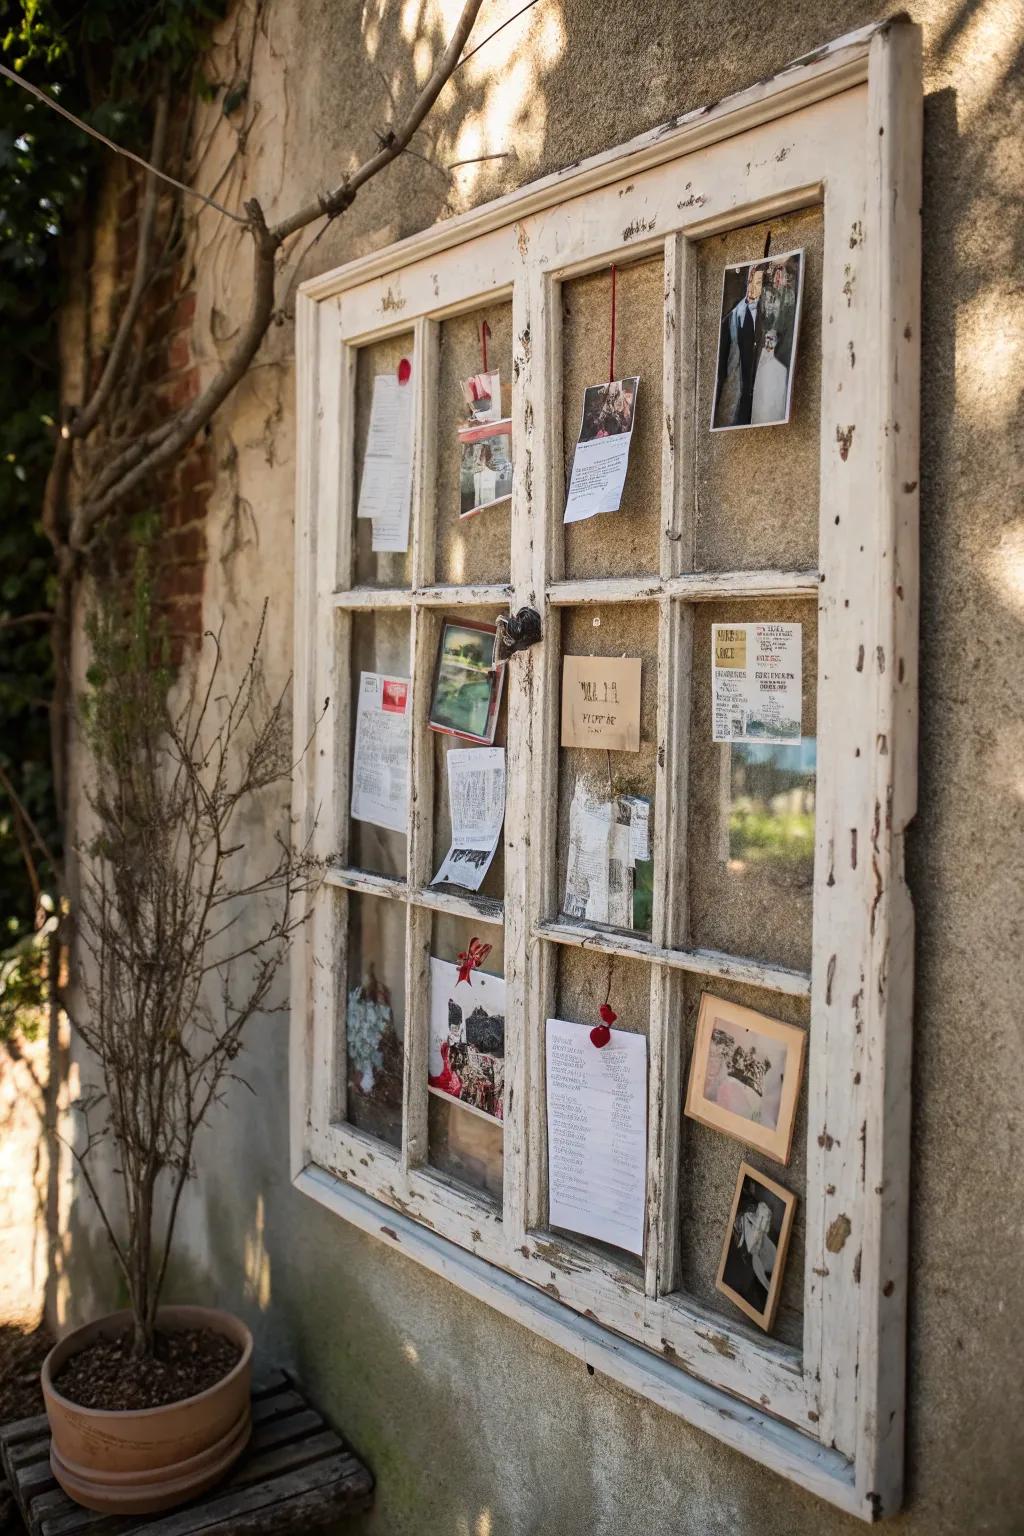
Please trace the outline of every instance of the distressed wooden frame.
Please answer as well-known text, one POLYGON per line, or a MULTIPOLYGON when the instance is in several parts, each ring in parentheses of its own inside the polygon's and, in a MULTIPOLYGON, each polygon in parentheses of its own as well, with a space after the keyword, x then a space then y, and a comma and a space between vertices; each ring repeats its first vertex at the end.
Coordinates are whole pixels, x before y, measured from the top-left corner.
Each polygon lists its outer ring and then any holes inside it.
POLYGON ((847 1511, 873 1521, 898 1509, 902 1490, 912 913, 903 875, 903 835, 915 808, 921 91, 919 29, 898 21, 852 33, 747 91, 303 285, 297 304, 299 446, 296 514, 295 738, 305 740, 325 696, 332 712, 295 780, 296 829, 330 865, 292 969, 291 1148, 294 1184, 339 1214, 623 1383, 847 1511), (811 974, 688 945, 686 901, 686 770, 694 603, 730 597, 810 597, 819 607, 818 765, 813 948, 811 974), (694 402, 695 240, 817 203, 825 208, 818 569, 694 572, 694 402), (757 1336, 676 1291, 682 1056, 679 1025, 682 971, 810 999, 806 1274, 802 1349, 757 1336), (349 638, 353 613, 385 608, 409 612, 413 719, 426 709, 442 612, 510 605, 542 609, 546 643, 511 660, 508 678, 507 904, 431 889, 433 762, 423 718, 413 731, 407 877, 393 880, 348 865, 349 638), (559 920, 554 836, 561 609, 598 602, 652 603, 659 620, 654 920, 649 941, 559 920), (619 260, 660 252, 665 265, 662 545, 657 577, 566 581, 562 567, 560 282, 619 260), (642 1280, 585 1247, 546 1234, 543 1032, 553 999, 554 944, 586 947, 647 961, 651 980, 647 1242, 642 1280), (512 562, 509 584, 438 586, 434 564, 435 380, 440 319, 511 297, 514 339, 512 562), (427 1167, 427 975, 433 910, 504 926, 508 1007, 504 1197, 501 1209, 427 1167), (353 588, 353 430, 356 349, 413 327, 417 358, 411 588, 353 588), (404 905, 407 1003, 402 1148, 393 1149, 344 1124, 344 924, 350 892, 404 905))

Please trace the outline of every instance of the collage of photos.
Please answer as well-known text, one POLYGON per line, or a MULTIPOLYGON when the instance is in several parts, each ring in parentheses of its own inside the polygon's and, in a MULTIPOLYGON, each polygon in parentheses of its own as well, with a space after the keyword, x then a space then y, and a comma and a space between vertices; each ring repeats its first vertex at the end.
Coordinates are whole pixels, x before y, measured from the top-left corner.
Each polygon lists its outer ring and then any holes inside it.
MULTIPOLYGON (((497 625, 453 617, 443 621, 427 711, 427 727, 469 745, 444 752, 452 841, 432 884, 479 891, 504 833, 506 749, 494 746, 508 662, 498 660, 497 625)), ((803 782, 781 782, 773 753, 802 749, 802 633, 800 624, 734 623, 712 626, 712 737, 735 755, 739 799, 728 828, 728 858, 741 858, 741 839, 750 840, 767 763, 776 775, 764 792, 777 815, 811 816, 795 799, 803 782)), ((805 1030, 706 993, 702 994, 684 1104, 687 1117, 784 1165, 790 1160, 807 1040, 805 1030)), ((729 267, 723 273, 710 430, 717 432, 785 424, 790 420, 804 279, 804 251, 797 250, 729 267)), ((652 900, 651 803, 643 797, 595 792, 573 797, 563 916, 598 927, 649 932, 652 900)), ((472 1116, 501 1125, 504 1119, 505 981, 460 956, 460 964, 432 957, 428 1089, 472 1116)), ((797 1197, 746 1161, 739 1170, 716 1280, 717 1289, 763 1330, 774 1324, 797 1197)), ((362 674, 353 774, 352 815, 395 830, 405 829, 409 814, 406 769, 413 703, 408 679, 362 674)), ((585 388, 562 520, 566 525, 621 509, 639 397, 639 374, 585 388)), ((640 749, 640 661, 635 657, 563 656, 560 745, 602 757, 640 749)), ((487 368, 487 322, 480 327, 482 370, 462 381, 458 428, 460 520, 476 516, 511 498, 513 487, 512 423, 498 371, 487 368)), ((375 385, 371 469, 364 478, 359 509, 396 548, 402 546, 411 450, 406 422, 409 391, 382 377, 375 385)), ((354 1095, 365 1097, 394 1074, 388 999, 371 980, 349 998, 354 1095)), ((642 1252, 632 1215, 643 1203, 643 1175, 624 1206, 606 1213, 606 1240, 642 1252)), ((588 1026, 562 1044, 591 1070, 588 1026)), ((566 1224, 583 1232, 589 1219, 577 1213, 566 1224)), ((473 939, 469 954, 488 952, 473 939)))

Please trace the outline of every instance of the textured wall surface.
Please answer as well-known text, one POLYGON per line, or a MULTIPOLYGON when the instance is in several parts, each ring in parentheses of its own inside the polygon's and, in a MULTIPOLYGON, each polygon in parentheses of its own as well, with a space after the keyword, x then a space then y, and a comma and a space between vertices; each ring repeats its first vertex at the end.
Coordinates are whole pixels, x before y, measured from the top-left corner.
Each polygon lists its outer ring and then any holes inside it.
MULTIPOLYGON (((1021 1253, 1021 828, 1024 793, 1024 525, 1021 521, 1019 295, 1022 104, 1018 79, 1024 26, 1019 0, 922 0, 911 7, 925 34, 921 798, 908 846, 918 921, 911 1256, 907 1508, 892 1527, 912 1536, 1021 1532, 1024 1484, 1019 1396, 1024 1323, 1021 1253)), ((352 1531, 479 1536, 507 1533, 837 1536, 861 1527, 607 1381, 292 1192, 287 1175, 287 1040, 280 1019, 255 1026, 247 1067, 255 1098, 240 1090, 201 1147, 202 1184, 189 1191, 173 1281, 177 1293, 238 1308, 255 1326, 265 1355, 292 1366, 373 1467, 379 1484, 376 1508, 352 1531)), ((313 244, 308 231, 291 255, 291 274, 310 276, 748 84, 876 14, 864 0, 782 5, 760 14, 740 0, 619 8, 575 0, 542 0, 461 70, 417 146, 438 163, 502 154, 446 173, 406 155, 313 244)), ((387 90, 407 101, 458 9, 453 0, 281 0, 255 16, 248 2, 226 23, 211 78, 250 78, 247 105, 231 119, 209 107, 199 122, 200 180, 228 202, 258 194, 272 219, 352 167, 388 117, 387 90)), ((290 671, 295 428, 292 311, 288 299, 257 363, 218 420, 213 438, 218 473, 207 516, 206 622, 231 612, 227 643, 237 664, 264 596, 270 596, 272 682, 290 671)), ((200 221, 194 350, 205 372, 228 344, 244 313, 248 277, 235 232, 204 211, 200 221)), ((55 1298, 63 1321, 114 1299, 102 1248, 82 1202, 74 1200, 68 1244, 74 1285, 55 1298)), ((517 9, 509 0, 486 6, 479 36, 517 9)), ((466 549, 467 570, 492 552, 466 549)), ((452 348, 472 342, 452 327, 452 348)))

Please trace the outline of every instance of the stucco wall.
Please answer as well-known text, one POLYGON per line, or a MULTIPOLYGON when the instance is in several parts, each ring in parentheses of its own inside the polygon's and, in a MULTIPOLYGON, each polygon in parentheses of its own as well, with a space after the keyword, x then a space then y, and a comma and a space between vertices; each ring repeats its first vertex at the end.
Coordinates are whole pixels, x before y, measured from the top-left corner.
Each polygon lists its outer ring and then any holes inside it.
MULTIPOLYGON (((910 838, 910 874, 918 915, 907 1508, 894 1527, 914 1536, 1024 1530, 1020 1377, 1024 1316, 1021 1255, 1020 886, 1024 743, 1024 542, 1018 352, 1011 339, 1019 304, 1022 99, 1013 75, 1024 38, 1020 0, 926 0, 912 10, 926 31, 923 339, 921 808, 910 838)), ((173 1286, 238 1309, 254 1324, 267 1357, 295 1366, 311 1393, 371 1463, 379 1482, 375 1511, 354 1529, 383 1533, 776 1533, 838 1536, 859 1526, 605 1380, 332 1217, 288 1186, 286 1029, 272 1019, 254 1027, 248 1073, 257 1096, 239 1092, 202 1146, 203 1183, 188 1195, 173 1286)), ((301 276, 315 274, 749 83, 877 14, 858 0, 754 9, 738 0, 616 8, 582 0, 542 0, 458 74, 420 147, 441 162, 508 152, 447 175, 405 156, 302 256, 301 276)), ((331 182, 365 153, 388 114, 385 83, 405 100, 458 9, 455 0, 277 0, 257 20, 247 110, 259 105, 243 154, 232 157, 238 123, 210 108, 200 126, 202 180, 229 203, 256 193, 272 218, 331 182)), ((282 682, 290 667, 294 444, 293 322, 289 302, 254 368, 219 419, 213 443, 221 469, 208 516, 207 620, 231 611, 228 645, 241 657, 263 598, 271 597, 271 668, 282 682)), ((235 232, 206 212, 200 219, 196 348, 208 368, 242 317, 247 289, 235 232)), ((56 1302, 64 1321, 111 1297, 101 1247, 79 1200, 71 1208, 71 1276, 56 1302)), ((246 75, 254 13, 244 6, 225 27, 216 70, 231 83, 246 75)), ((503 0, 485 8, 480 37, 517 7, 503 0)))

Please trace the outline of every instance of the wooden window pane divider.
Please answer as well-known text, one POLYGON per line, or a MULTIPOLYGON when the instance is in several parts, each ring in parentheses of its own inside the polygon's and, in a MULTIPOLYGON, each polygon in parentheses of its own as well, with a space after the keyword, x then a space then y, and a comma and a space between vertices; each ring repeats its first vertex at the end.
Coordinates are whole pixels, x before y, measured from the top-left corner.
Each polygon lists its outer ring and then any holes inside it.
POLYGON ((545 920, 535 925, 534 934, 540 939, 567 946, 649 962, 663 967, 756 987, 792 997, 810 997, 811 974, 723 952, 704 948, 677 949, 656 946, 640 937, 576 925, 564 920, 545 920))

